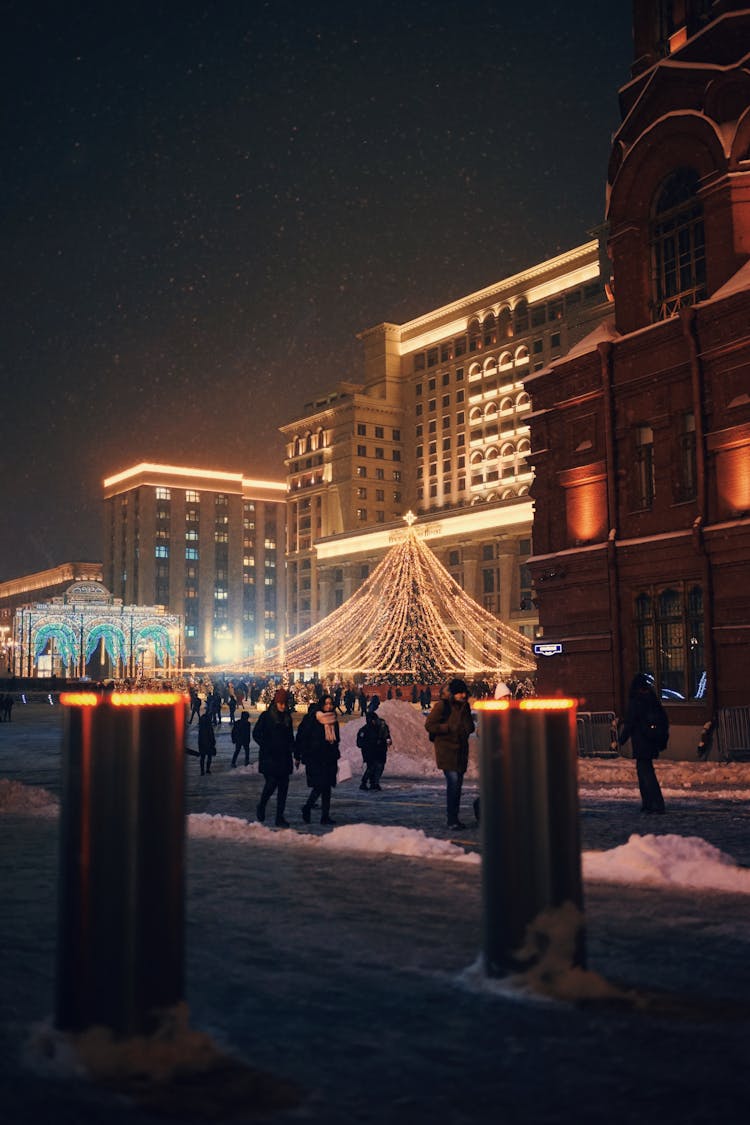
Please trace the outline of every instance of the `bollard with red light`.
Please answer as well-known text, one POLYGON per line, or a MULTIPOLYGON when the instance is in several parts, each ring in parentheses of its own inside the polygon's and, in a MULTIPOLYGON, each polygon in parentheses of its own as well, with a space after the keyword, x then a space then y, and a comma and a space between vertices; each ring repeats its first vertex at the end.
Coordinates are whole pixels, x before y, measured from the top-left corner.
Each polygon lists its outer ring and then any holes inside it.
POLYGON ((121 1035, 149 1033, 159 1024, 160 1012, 183 999, 184 955, 184 745, 185 697, 179 693, 62 693, 59 700, 64 707, 63 765, 60 836, 56 1026, 74 1032, 99 1024, 121 1035))
POLYGON ((483 701, 474 705, 479 717, 483 924, 483 953, 486 974, 499 977, 527 968, 518 952, 524 945, 528 927, 546 911, 571 903, 580 922, 573 937, 573 964, 583 966, 585 961, 577 768, 576 701, 571 699, 535 699, 483 701))

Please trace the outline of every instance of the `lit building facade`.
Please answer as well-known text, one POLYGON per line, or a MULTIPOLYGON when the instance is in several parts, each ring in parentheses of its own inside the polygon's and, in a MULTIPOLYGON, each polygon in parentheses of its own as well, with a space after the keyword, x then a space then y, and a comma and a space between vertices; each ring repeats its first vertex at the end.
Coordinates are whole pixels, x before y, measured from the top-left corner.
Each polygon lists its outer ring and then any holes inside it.
POLYGON ((736 3, 634 3, 635 59, 631 80, 620 91, 623 123, 614 138, 608 178, 609 249, 614 273, 615 315, 566 356, 523 381, 535 404, 531 420, 535 504, 534 553, 530 563, 544 636, 563 650, 539 665, 540 688, 585 696, 587 709, 623 711, 629 681, 637 671, 650 674, 671 715, 671 748, 693 755, 700 730, 722 706, 747 705, 750 679, 750 148, 750 77, 746 69, 750 10, 736 3))
POLYGON ((537 620, 526 561, 532 552, 531 464, 528 420, 531 404, 522 377, 564 353, 599 323, 610 307, 600 265, 600 243, 595 240, 401 325, 383 324, 362 333, 365 377, 361 383, 341 382, 333 392, 308 404, 305 416, 280 428, 285 437, 288 490, 288 632, 293 636, 321 619, 353 593, 385 552, 407 509, 430 524, 429 544, 467 593, 485 608, 532 636, 537 620))
POLYGON ((11 674, 14 663, 14 636, 13 627, 15 614, 18 609, 33 602, 41 602, 62 595, 73 582, 101 582, 103 575, 102 562, 66 562, 52 568, 0 582, 0 676, 11 674))
POLYGON ((183 661, 185 667, 247 659, 281 639, 285 612, 284 552, 286 486, 283 482, 248 479, 241 474, 142 462, 104 480, 104 575, 109 588, 126 602, 163 605, 184 620, 183 661))

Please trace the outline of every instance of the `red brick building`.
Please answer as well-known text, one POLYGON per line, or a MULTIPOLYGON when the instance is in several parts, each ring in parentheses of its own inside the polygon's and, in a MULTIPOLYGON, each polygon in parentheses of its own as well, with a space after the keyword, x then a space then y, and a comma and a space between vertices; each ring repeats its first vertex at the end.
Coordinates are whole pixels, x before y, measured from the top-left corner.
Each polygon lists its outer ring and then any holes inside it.
POLYGON ((750 703, 750 7, 733 2, 635 0, 633 77, 620 91, 622 123, 613 140, 606 187, 613 300, 612 316, 565 357, 523 380, 532 397, 531 435, 535 482, 534 556, 529 560, 545 642, 560 642, 561 653, 540 660, 539 685, 544 693, 562 689, 585 699, 585 709, 622 711, 630 679, 638 670, 650 674, 670 711, 673 749, 694 753, 696 734, 720 707, 750 703))

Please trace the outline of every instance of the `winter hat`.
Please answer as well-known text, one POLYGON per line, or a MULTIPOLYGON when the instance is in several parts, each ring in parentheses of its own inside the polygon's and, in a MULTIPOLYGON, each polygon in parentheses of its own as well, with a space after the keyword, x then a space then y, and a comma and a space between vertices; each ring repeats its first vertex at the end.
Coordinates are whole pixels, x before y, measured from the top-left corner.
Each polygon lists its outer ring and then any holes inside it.
POLYGON ((651 685, 646 675, 642 673, 638 673, 633 679, 630 689, 630 693, 631 695, 644 690, 649 689, 651 685))
POLYGON ((496 686, 494 697, 496 699, 500 699, 508 697, 512 694, 508 686, 504 681, 499 681, 496 686))
POLYGON ((374 694, 370 699, 367 708, 368 712, 374 713, 380 705, 380 699, 378 695, 374 694))
POLYGON ((287 702, 288 694, 286 690, 281 686, 275 693, 273 700, 274 704, 279 704, 285 707, 287 702))
POLYGON ((450 695, 454 696, 459 693, 469 694, 467 685, 462 679, 454 679, 449 683, 448 688, 450 695))

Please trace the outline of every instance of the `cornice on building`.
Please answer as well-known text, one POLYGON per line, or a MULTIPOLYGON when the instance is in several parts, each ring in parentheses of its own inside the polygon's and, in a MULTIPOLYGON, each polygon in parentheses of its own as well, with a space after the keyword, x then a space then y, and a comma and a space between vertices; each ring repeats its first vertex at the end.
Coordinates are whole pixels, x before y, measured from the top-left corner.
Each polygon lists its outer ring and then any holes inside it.
MULTIPOLYGON (((533 518, 533 501, 526 496, 515 500, 494 505, 481 504, 467 509, 454 510, 422 519, 414 528, 417 533, 432 541, 466 536, 484 532, 493 534, 512 527, 530 525, 533 518)), ((344 533, 316 541, 313 545, 320 562, 346 558, 354 554, 373 552, 389 548, 405 533, 403 523, 399 521, 385 525, 377 530, 368 529, 355 533, 344 533)))
POLYGON ((103 573, 103 564, 96 562, 71 562, 62 564, 53 568, 0 582, 0 599, 16 596, 20 594, 76 581, 102 581, 103 573))
POLYGON ((244 477, 243 474, 217 470, 142 462, 105 479, 103 483, 105 499, 140 486, 189 488, 198 491, 215 491, 231 492, 251 498, 281 500, 281 493, 286 493, 287 487, 285 481, 273 481, 244 477))

